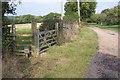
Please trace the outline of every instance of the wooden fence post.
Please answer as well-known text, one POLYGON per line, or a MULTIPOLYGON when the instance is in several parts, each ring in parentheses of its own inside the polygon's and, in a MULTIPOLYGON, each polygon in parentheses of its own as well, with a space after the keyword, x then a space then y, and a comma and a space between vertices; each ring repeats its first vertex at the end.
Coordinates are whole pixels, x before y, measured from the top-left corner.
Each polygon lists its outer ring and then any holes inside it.
POLYGON ((13 39, 15 41, 16 30, 14 22, 12 25, 12 29, 13 39))
POLYGON ((57 35, 57 44, 59 44, 59 28, 58 24, 59 26, 58 22, 56 22, 55 27, 57 35))
POLYGON ((38 41, 39 43, 38 37, 39 39, 37 27, 37 24, 34 20, 32 23, 32 32, 33 36, 32 41, 32 55, 35 57, 37 57, 39 53, 39 44, 38 41))
POLYGON ((59 29, 60 39, 60 44, 64 43, 63 42, 63 21, 62 20, 58 23, 60 24, 59 27, 60 25, 59 29))
POLYGON ((14 22, 12 25, 12 29, 13 41, 13 53, 16 49, 16 28, 14 22))
POLYGON ((63 39, 63 25, 62 21, 60 21, 56 23, 55 26, 57 33, 57 44, 61 44, 63 39))

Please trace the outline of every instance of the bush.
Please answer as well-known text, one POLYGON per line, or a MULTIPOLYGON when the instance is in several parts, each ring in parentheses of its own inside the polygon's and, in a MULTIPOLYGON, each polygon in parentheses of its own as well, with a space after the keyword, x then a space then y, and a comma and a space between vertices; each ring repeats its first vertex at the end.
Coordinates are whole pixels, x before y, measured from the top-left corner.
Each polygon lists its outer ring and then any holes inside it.
POLYGON ((79 17, 77 13, 73 13, 73 12, 65 16, 64 17, 64 21, 75 21, 79 19, 79 17))

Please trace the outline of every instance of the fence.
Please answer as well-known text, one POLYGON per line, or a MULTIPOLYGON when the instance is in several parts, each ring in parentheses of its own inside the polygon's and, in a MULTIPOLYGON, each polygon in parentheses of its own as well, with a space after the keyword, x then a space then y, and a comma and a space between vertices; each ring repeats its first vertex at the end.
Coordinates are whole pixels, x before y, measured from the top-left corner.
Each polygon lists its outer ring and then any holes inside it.
POLYGON ((47 31, 39 32, 38 36, 39 38, 38 37, 39 41, 38 39, 39 43, 39 47, 40 51, 39 49, 40 53, 41 53, 45 51, 51 46, 57 43, 57 30, 49 30, 51 31, 47 31))
MULTIPOLYGON (((28 56, 28 54, 31 54, 31 50, 32 42, 31 44, 32 40, 32 33, 26 33, 23 28, 22 32, 23 31, 22 33, 18 31, 18 27, 16 25, 12 25, 13 27, 12 28, 12 32, 14 36, 13 35, 13 39, 15 42, 14 47, 15 45, 14 49, 14 53, 17 55, 24 55, 28 56), (17 28, 17 29, 16 30, 16 28, 17 28), (30 40, 30 38, 31 38, 31 39, 30 40)), ((21 25, 20 28, 22 27, 21 25)))
POLYGON ((11 54, 14 50, 15 45, 14 47, 15 41, 15 37, 14 33, 12 29, 15 29, 13 27, 15 26, 10 26, 6 25, 2 27, 2 43, 3 47, 2 45, 2 52, 4 53, 8 53, 4 51, 9 51, 11 54))
MULTIPOLYGON (((50 30, 40 31, 38 27, 37 29, 37 24, 36 22, 32 22, 31 27, 29 31, 32 31, 29 33, 20 33, 16 30, 16 26, 14 24, 10 27, 4 27, 3 30, 5 33, 6 31, 8 35, 5 34, 3 40, 7 40, 8 38, 9 42, 11 39, 12 41, 10 45, 13 49, 12 50, 18 55, 26 55, 30 54, 34 56, 36 56, 45 51, 51 46, 55 44, 58 44, 62 42, 63 41, 72 40, 77 39, 76 36, 77 35, 79 31, 79 27, 77 23, 78 22, 70 23, 64 23, 64 26, 62 20, 61 22, 57 22, 54 30, 50 30)), ((24 29, 21 31, 25 32, 24 29)), ((19 26, 20 28, 23 26, 19 26)))
POLYGON ((55 30, 49 30, 41 31, 38 29, 37 29, 36 25, 37 27, 36 22, 33 22, 32 25, 33 38, 32 43, 33 47, 32 45, 32 52, 33 54, 31 55, 36 56, 45 51, 51 46, 57 43, 58 35, 58 23, 56 23, 56 27, 55 30))
MULTIPOLYGON (((59 24, 57 22, 54 30, 50 30, 40 31, 38 27, 37 29, 37 24, 36 22, 32 22, 30 32, 32 33, 26 33, 23 28, 22 32, 24 33, 19 32, 18 28, 17 30, 16 27, 17 29, 16 25, 12 24, 9 28, 3 28, 4 32, 6 29, 9 34, 10 35, 4 38, 8 38, 10 37, 9 41, 11 39, 14 43, 15 44, 11 43, 12 49, 13 47, 13 52, 18 55, 24 55, 28 56, 28 54, 30 54, 34 56, 36 56, 45 51, 51 46, 52 46, 58 43, 59 42, 58 38, 59 40, 59 27, 58 29, 59 24)), ((20 28, 23 26, 19 26, 20 28)))

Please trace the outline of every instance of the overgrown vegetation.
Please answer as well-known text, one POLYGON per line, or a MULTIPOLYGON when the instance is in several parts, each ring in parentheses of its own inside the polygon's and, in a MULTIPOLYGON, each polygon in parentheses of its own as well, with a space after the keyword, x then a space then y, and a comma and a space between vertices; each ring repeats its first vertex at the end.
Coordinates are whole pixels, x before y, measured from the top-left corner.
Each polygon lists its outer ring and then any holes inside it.
POLYGON ((57 21, 58 23, 61 19, 60 18, 61 14, 57 13, 50 13, 48 14, 43 17, 43 22, 42 20, 43 25, 41 26, 40 27, 41 32, 42 31, 47 30, 51 30, 55 29, 55 25, 57 21))
POLYGON ((91 18, 89 22, 95 23, 103 25, 118 25, 119 23, 118 16, 119 18, 120 5, 116 6, 115 7, 110 9, 106 9, 101 12, 101 14, 96 14, 92 16, 91 17, 91 18))
POLYGON ((84 75, 87 70, 88 66, 91 61, 91 60, 95 54, 97 49, 96 49, 98 45, 97 38, 97 37, 96 33, 91 30, 87 28, 82 28, 78 38, 76 41, 69 42, 61 45, 62 46, 54 46, 50 48, 47 52, 47 54, 42 54, 42 57, 39 57, 37 61, 39 61, 34 65, 34 69, 33 70, 32 68, 30 73, 32 78, 36 77, 37 78, 59 78, 57 77, 62 78, 83 78, 84 75))
MULTIPOLYGON (((34 20, 37 20, 35 21, 39 23, 42 22, 43 18, 42 16, 37 16, 29 14, 25 15, 19 16, 15 16, 14 19, 14 23, 19 24, 30 23, 34 20)), ((10 18, 9 17, 9 19, 10 19, 10 18)))
MULTIPOLYGON (((89 2, 82 0, 81 1, 80 3, 79 1, 80 5, 79 5, 81 9, 80 10, 80 17, 82 21, 86 21, 86 19, 91 17, 95 12, 96 5, 96 3, 97 5, 96 0, 91 0, 91 2, 87 1, 89 2)), ((77 0, 67 0, 67 3, 65 5, 65 15, 64 19, 71 20, 75 20, 73 19, 78 20, 79 16, 78 15, 78 9, 77 5, 78 7, 77 0)))

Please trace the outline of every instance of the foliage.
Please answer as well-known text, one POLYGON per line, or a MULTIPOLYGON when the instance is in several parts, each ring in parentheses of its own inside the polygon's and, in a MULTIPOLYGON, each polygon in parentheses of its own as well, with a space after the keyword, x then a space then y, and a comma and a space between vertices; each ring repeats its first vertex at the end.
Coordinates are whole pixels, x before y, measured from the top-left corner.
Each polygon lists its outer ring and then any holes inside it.
POLYGON ((5 14, 11 14, 15 15, 16 13, 15 14, 16 6, 18 6, 14 3, 15 2, 11 0, 8 2, 2 2, 2 27, 3 25, 2 32, 2 43, 3 49, 5 48, 5 51, 4 49, 3 52, 4 53, 8 53, 9 50, 9 53, 13 51, 14 40, 13 39, 10 35, 11 35, 11 31, 9 26, 8 28, 8 24, 12 21, 8 21, 11 20, 7 18, 9 17, 5 16, 5 14))
POLYGON ((77 13, 73 12, 69 12, 71 13, 65 16, 64 17, 64 21, 71 21, 78 20, 79 17, 77 13))
MULTIPOLYGON (((84 1, 82 1, 80 2, 80 17, 81 17, 81 20, 84 20, 84 19, 88 18, 95 13, 96 4, 97 4, 95 0, 93 0, 93 2, 84 2, 84 1)), ((71 20, 71 17, 70 16, 73 16, 72 19, 78 19, 76 17, 74 17, 78 13, 78 8, 77 8, 77 0, 73 1, 73 2, 70 2, 70 0, 67 0, 67 3, 65 4, 65 16, 67 16, 68 19, 69 19, 69 16, 71 20), (76 14, 75 13, 76 13, 76 14)), ((79 17, 78 18, 79 18, 79 17)))
POLYGON ((93 2, 81 2, 80 5, 81 11, 80 9, 81 14, 80 12, 81 16, 82 19, 90 18, 90 16, 91 16, 95 13, 96 5, 96 3, 97 5, 96 0, 91 1, 93 2))
POLYGON ((17 14, 15 12, 17 4, 16 6, 16 4, 12 2, 13 3, 7 2, 2 2, 2 25, 7 25, 8 24, 7 21, 7 17, 5 17, 5 14, 14 14, 12 15, 17 14))
POLYGON ((118 24, 119 23, 118 20, 118 11, 120 7, 120 6, 117 6, 109 10, 106 14, 107 15, 106 19, 106 23, 107 25, 110 24, 118 24))
POLYGON ((55 23, 60 20, 60 14, 56 13, 50 13, 44 16, 43 17, 43 24, 40 28, 40 30, 46 30, 44 29, 48 30, 55 29, 55 23))
POLYGON ((118 5, 119 6, 115 6, 115 7, 110 9, 106 9, 101 12, 101 14, 96 14, 92 16, 91 17, 91 21, 96 23, 99 24, 110 25, 114 25, 119 23, 118 17, 119 13, 119 10, 120 6, 118 5))
POLYGON ((98 24, 101 24, 105 22, 106 15, 104 14, 96 14, 91 16, 91 21, 98 24))
POLYGON ((36 19, 37 23, 41 23, 43 21, 43 17, 41 16, 35 16, 35 21, 36 19))
POLYGON ((2 15, 3 17, 5 13, 8 14, 15 14, 15 12, 16 8, 15 8, 16 6, 17 5, 13 3, 9 4, 9 2, 2 2, 2 15))
POLYGON ((35 17, 32 15, 28 14, 28 15, 19 16, 15 16, 14 21, 14 22, 18 24, 21 23, 28 23, 32 22, 32 19, 33 21, 35 17))

